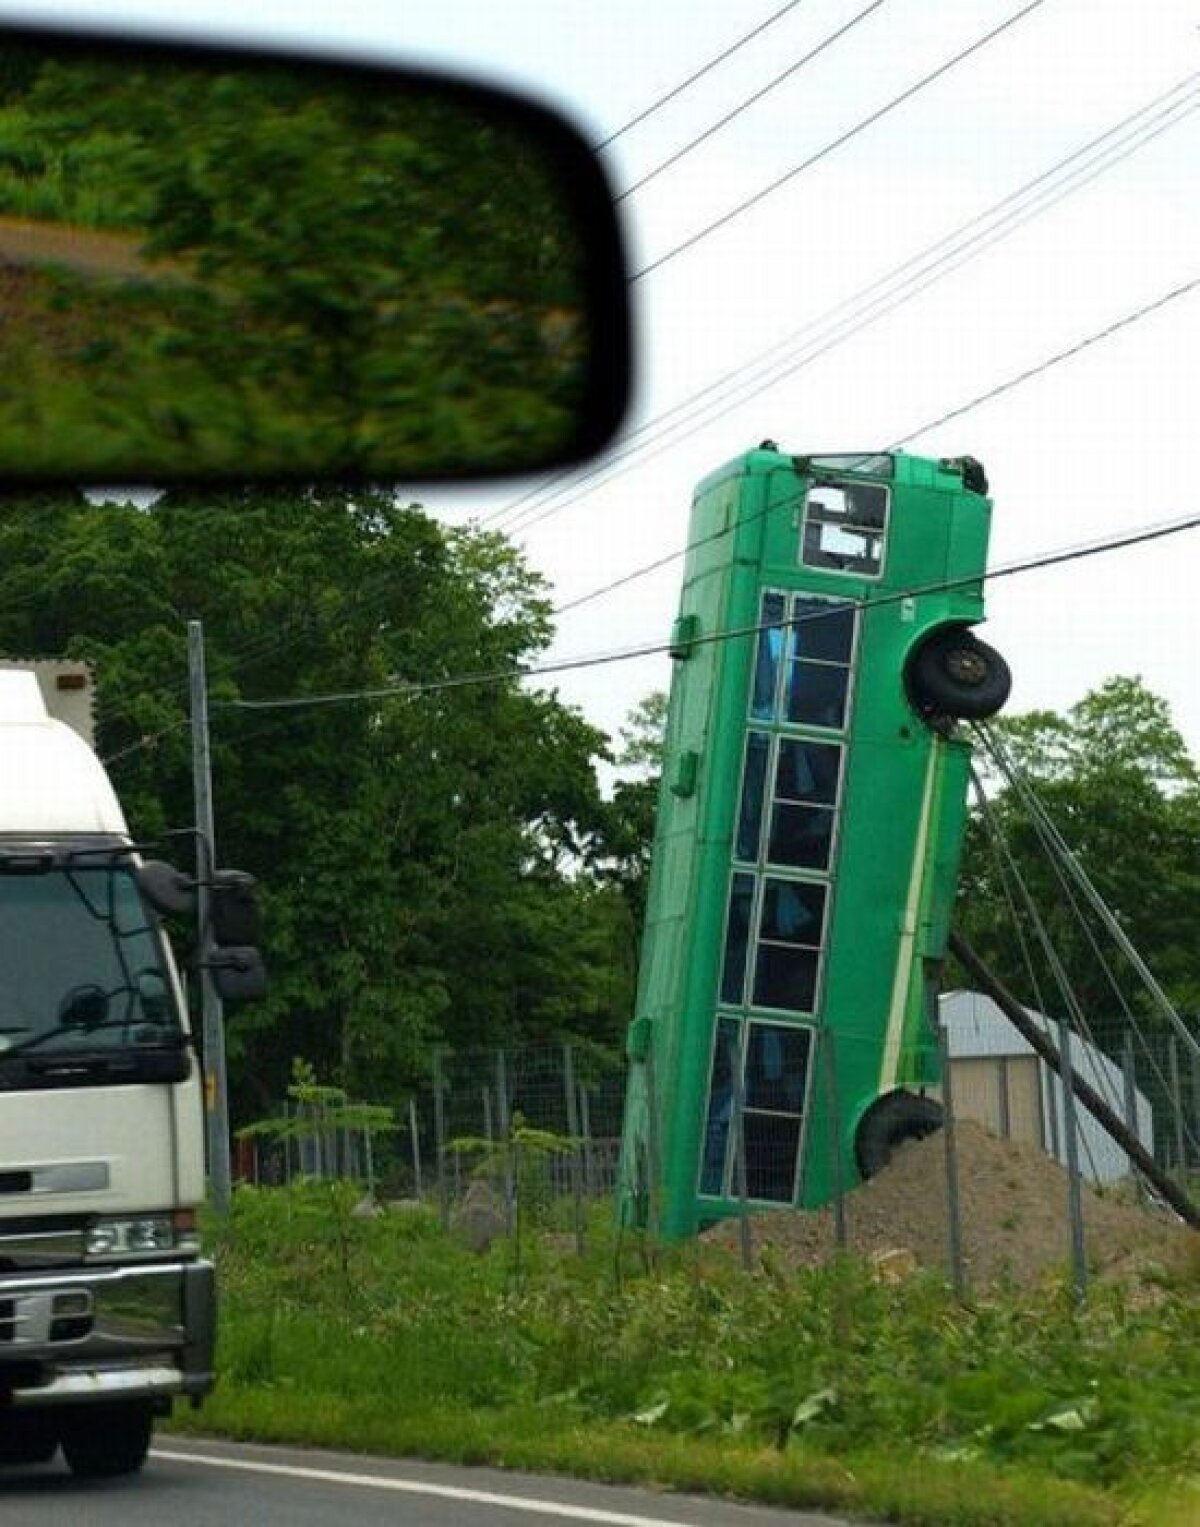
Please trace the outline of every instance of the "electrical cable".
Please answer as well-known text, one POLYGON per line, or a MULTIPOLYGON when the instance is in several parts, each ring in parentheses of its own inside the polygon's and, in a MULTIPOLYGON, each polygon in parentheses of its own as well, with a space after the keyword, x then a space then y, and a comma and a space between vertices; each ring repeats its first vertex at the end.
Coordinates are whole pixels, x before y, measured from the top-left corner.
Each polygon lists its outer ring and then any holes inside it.
POLYGON ((591 468, 565 470, 534 486, 480 521, 512 534, 529 528, 708 427, 711 423, 803 369, 1046 212, 1179 123, 1200 106, 1199 71, 1094 138, 965 223, 759 353, 627 433, 620 447, 591 468), (678 437, 656 450, 649 449, 671 433, 678 437), (1071 172, 1056 184, 1047 184, 1067 170, 1071 172), (807 346, 796 342, 811 334, 807 346))
POLYGON ((1029 0, 1022 8, 930 72, 797 165, 632 274, 630 280, 635 282, 658 270, 764 200, 803 172, 824 159, 1002 35, 1044 4, 1046 0, 1029 0))
MULTIPOLYGON (((1027 793, 1032 794, 1032 788, 1027 778, 1003 748, 998 737, 991 729, 978 724, 973 729, 1016 797, 1025 808, 1039 843, 1069 907, 1093 954, 1100 964, 1119 1003, 1131 1018, 1118 983, 1094 936, 1092 929, 1083 915, 1050 837, 1044 832, 1043 816, 1030 814, 1027 793)), ((1099 1048, 1089 1022, 1080 1004, 1083 1037, 1092 1045, 1099 1048)), ((1121 1112, 1121 1101, 1110 1078, 1106 1078, 1106 1084, 1111 1084, 1113 1091, 1105 1100, 1115 1112, 1121 1112)), ((1014 871, 1021 880, 1019 868, 1010 853, 1014 871)), ((1025 887, 1025 898, 1029 904, 1034 899, 1025 887)), ((1000 824, 992 815, 996 832, 1001 832, 1000 824)), ((1103 1095, 1103 1085, 1095 1088, 1103 1095)))
POLYGON ((635 194, 665 171, 678 163, 696 148, 713 137, 726 126, 814 60, 883 5, 886 0, 872 0, 867 6, 825 38, 800 58, 705 129, 698 133, 619 193, 614 199, 619 204, 635 194))
MULTIPOLYGON (((1168 303, 1200 286, 1200 276, 1146 304, 1039 364, 992 388, 951 412, 918 427, 885 447, 884 451, 892 451, 911 442, 951 418, 957 418, 1078 354, 1091 346, 1152 314, 1168 303)), ((556 608, 555 614, 563 613, 629 584, 702 546, 731 532, 732 526, 723 528, 662 556, 556 608)))
MULTIPOLYGON (((1126 140, 1115 145, 1121 159, 1182 119, 1182 115, 1194 109, 1200 102, 1196 98, 1196 83, 1200 76, 1199 72, 1188 76, 1178 84, 1073 152, 1005 198, 958 228, 954 232, 919 254, 910 258, 854 296, 847 299, 822 317, 804 326, 798 333, 803 333, 808 329, 826 322, 843 308, 860 303, 872 292, 891 281, 897 276, 926 260, 947 245, 952 243, 973 227, 984 222, 1046 182, 1066 168, 1135 125, 1135 132, 1142 134, 1132 141, 1126 140), (1193 93, 1191 99, 1185 94, 1181 100, 1171 100, 1190 89, 1193 93), (1157 109, 1159 114, 1157 118, 1152 115, 1157 109), (1146 131, 1147 125, 1151 128, 1150 132, 1146 131), (1163 111, 1164 103, 1169 103, 1163 111)), ((271 633, 229 654, 229 660, 236 668, 278 649, 298 631, 311 629, 320 623, 322 615, 314 609, 286 624, 286 629, 277 628, 271 633)), ((653 563, 603 587, 558 606, 554 613, 562 613, 586 603, 674 560, 683 555, 683 551, 676 551, 658 559, 653 563)), ((1113 155, 1112 146, 1104 151, 1111 156, 1104 160, 1096 159, 1082 167, 1086 174, 1083 178, 1076 176, 1075 180, 1051 189, 1053 205, 1064 196, 1108 169, 1118 160, 1118 155, 1113 155)), ((682 402, 667 410, 664 414, 633 431, 634 436, 643 433, 657 423, 695 402, 708 393, 726 384, 748 368, 743 366, 719 379, 682 402)), ((1021 217, 1016 226, 1048 209, 1045 205, 1038 207, 1034 204, 1009 214, 1006 220, 1010 222, 1015 217, 1021 217)), ((815 359, 830 346, 827 345, 815 355, 803 356, 799 362, 789 363, 787 370, 767 382, 769 386, 815 359)), ((891 311, 898 302, 893 302, 885 310, 870 315, 865 319, 860 318, 849 332, 834 342, 839 344, 842 338, 848 338, 860 328, 891 311)), ((772 346, 761 356, 749 363, 751 367, 781 349, 789 347, 798 334, 794 334, 772 346)), ((957 260, 954 268, 971 254, 963 252, 964 245, 941 255, 936 264, 951 258, 957 260)), ((518 500, 482 522, 486 525, 490 525, 532 496, 528 493, 523 500, 518 500)), ((987 236, 988 241, 983 247, 990 247, 991 243, 997 241, 991 236, 996 232, 994 227, 975 237, 987 236)), ((373 598, 375 593, 365 583, 360 591, 362 599, 373 598)), ((639 448, 635 444, 619 454, 617 460, 636 452, 639 448)), ((584 494, 574 494, 558 507, 564 507, 584 494)), ((592 473, 608 469, 612 465, 611 459, 592 473)), ((932 282, 930 278, 923 280, 918 290, 922 290, 932 282)), ((386 588, 388 579, 380 578, 379 591, 386 588)), ((909 279, 920 279, 927 271, 909 279)), ((546 485, 540 485, 534 492, 542 491, 546 485)), ((615 472, 610 475, 616 477, 620 472, 615 472)), ((568 473, 561 476, 568 477, 572 474, 568 473)), ((1007 231, 1014 231, 1012 226, 1007 231)), ((626 467, 620 470, 630 470, 626 467)))
POLYGON ((1196 277, 1158 297, 1034 367, 1030 368, 975 398, 969 403, 946 413, 899 438, 890 449, 908 442, 959 417, 978 406, 991 401, 1067 359, 1071 359, 1092 346, 1157 311, 1171 302, 1190 293, 1200 285, 1200 277, 1196 277))
POLYGON ((686 90, 799 5, 802 0, 790 0, 748 32, 744 34, 679 83, 648 105, 602 140, 592 145, 593 151, 598 153, 605 150, 621 137, 656 113, 686 90))
MULTIPOLYGON (((1160 1012, 1193 1049, 1196 1042, 1139 955, 1092 883, 1041 801, 1032 783, 1011 757, 993 729, 981 726, 976 728, 1002 776, 1023 806, 1081 926, 1088 932, 1088 926, 1070 887, 1068 877, 1084 888, 1094 907, 1101 911, 1107 931, 1114 936, 1119 933, 1118 945, 1160 1012)), ((1170 1096, 1170 1089, 1135 1013, 1122 1001, 1125 1016, 1147 1057, 1151 1069, 1165 1096, 1170 1096)), ((1181 1118, 1180 1123, 1189 1143, 1195 1148, 1197 1141, 1186 1121, 1181 1118)))
MULTIPOLYGON (((1015 573, 1053 565, 1170 536, 1200 524, 1200 515, 1134 529, 1096 542, 1087 543, 985 572, 982 577, 958 580, 960 584, 997 580, 1015 573)), ((475 675, 466 675, 454 680, 438 681, 433 687, 450 687, 467 683, 501 682, 592 667, 667 652, 671 643, 658 641, 624 651, 475 675)), ((1023 374, 1019 380, 1027 380, 1090 345, 1126 327, 1162 307, 1167 302, 1200 285, 1200 277, 1128 315, 1098 333, 1023 374)), ((315 699, 310 703, 333 703, 335 699, 381 698, 391 695, 420 693, 431 686, 407 685, 382 691, 346 692, 335 697, 315 699)), ((178 728, 175 723, 112 756, 124 757, 154 743, 178 728)), ((1016 379, 991 390, 973 402, 954 411, 956 417, 1018 384, 1016 379)), ((875 601, 876 606, 895 599, 954 586, 944 583, 875 601)), ((648 569, 639 569, 588 597, 594 597, 644 574, 648 569)), ((268 702, 227 702, 242 707, 281 708, 268 702)), ((902 445, 933 426, 927 424, 896 443, 902 445)), ((686 547, 653 565, 660 565, 688 552, 686 547)), ((758 628, 749 628, 744 632, 732 632, 727 635, 747 634, 758 628)), ((307 703, 304 697, 296 697, 295 704, 307 703)), ((712 635, 696 639, 701 642, 714 639, 712 635)))
MULTIPOLYGON (((1033 931, 1047 961, 1051 975, 1069 1015, 1077 1020, 1078 1032, 1082 1033, 1087 1023, 1060 958, 1019 867, 1011 853, 990 804, 984 795, 981 799, 983 826, 996 847, 1001 844, 1009 865, 1009 869, 1033 931)), ((1078 1139, 1086 1155, 1093 1179, 1100 1181, 1089 1138, 1085 1131, 1079 1131, 1078 1139)), ((1039 1016, 1050 1022, 1046 1006, 1039 995, 1039 1016)), ((1076 1068, 1072 1055, 1062 1055, 1063 1061, 1073 1072, 1076 1068)), ((1065 1089, 1066 1083, 1060 1074, 1060 1084, 1065 1089)))
MULTIPOLYGON (((241 699, 213 703, 211 709, 278 710, 378 699, 411 698, 428 693, 492 683, 504 683, 601 666, 669 652, 672 642, 659 639, 627 648, 503 669, 448 676, 437 680, 308 695, 255 700, 241 699)), ((863 600, 840 600, 837 609, 875 610, 908 599, 981 584, 1154 541, 1200 526, 1200 512, 1170 521, 1135 528, 1093 541, 1019 560, 977 574, 920 585, 863 600)), ((756 635, 767 629, 798 626, 826 616, 824 611, 789 620, 760 623, 700 634, 690 640, 691 647, 756 635)))

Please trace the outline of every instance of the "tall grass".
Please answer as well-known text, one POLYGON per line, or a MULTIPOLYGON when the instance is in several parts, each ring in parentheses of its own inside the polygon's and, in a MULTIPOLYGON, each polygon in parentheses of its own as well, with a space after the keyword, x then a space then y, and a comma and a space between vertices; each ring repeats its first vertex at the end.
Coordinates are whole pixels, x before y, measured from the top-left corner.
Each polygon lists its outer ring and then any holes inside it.
POLYGON ((1100 1287, 1080 1312, 1059 1279, 1031 1293, 1001 1292, 962 1308, 929 1277, 884 1285, 857 1262, 793 1274, 765 1268, 747 1275, 725 1252, 694 1245, 648 1262, 597 1223, 585 1258, 560 1250, 563 1237, 526 1240, 518 1264, 506 1243, 475 1256, 442 1233, 433 1215, 417 1208, 359 1220, 342 1186, 304 1185, 287 1190, 240 1190, 217 1247, 223 1288, 221 1386, 196 1425, 243 1435, 506 1463, 725 1490, 762 1499, 876 1511, 905 1522, 1105 1522, 1122 1520, 1139 1495, 1200 1477, 1200 1288, 1196 1282, 1100 1287))

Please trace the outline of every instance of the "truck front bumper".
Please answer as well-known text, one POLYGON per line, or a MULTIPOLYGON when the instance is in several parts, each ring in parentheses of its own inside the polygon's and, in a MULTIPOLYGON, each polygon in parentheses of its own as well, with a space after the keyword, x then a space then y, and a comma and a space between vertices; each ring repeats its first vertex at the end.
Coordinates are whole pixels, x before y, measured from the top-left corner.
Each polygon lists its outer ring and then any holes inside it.
POLYGON ((202 1397, 212 1388, 215 1335, 215 1288, 212 1264, 201 1261, 38 1272, 34 1274, 0 1275, 0 1404, 24 1407, 122 1399, 152 1399, 168 1405, 172 1396, 202 1397))

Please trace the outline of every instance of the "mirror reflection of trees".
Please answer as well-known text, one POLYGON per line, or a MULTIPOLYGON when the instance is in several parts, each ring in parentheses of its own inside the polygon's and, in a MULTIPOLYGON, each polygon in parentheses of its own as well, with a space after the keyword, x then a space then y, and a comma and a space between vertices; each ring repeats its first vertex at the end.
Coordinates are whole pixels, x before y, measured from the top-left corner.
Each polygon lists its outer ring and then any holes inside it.
POLYGON ((9 49, 0 58, 0 309, 3 313, 0 468, 62 470, 65 458, 94 475, 140 462, 155 474, 346 471, 385 475, 491 470, 547 459, 570 442, 584 381, 581 247, 543 146, 519 125, 488 119, 474 101, 417 85, 377 84, 370 77, 247 63, 216 69, 133 54, 47 54, 9 49))

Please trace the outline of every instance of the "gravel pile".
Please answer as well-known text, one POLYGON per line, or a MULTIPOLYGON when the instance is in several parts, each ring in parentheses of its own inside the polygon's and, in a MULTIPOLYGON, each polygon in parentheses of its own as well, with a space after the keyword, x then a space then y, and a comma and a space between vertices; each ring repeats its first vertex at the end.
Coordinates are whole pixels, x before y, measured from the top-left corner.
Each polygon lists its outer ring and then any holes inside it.
MULTIPOLYGON (((956 1130, 962 1244, 968 1285, 978 1287, 1007 1280, 1024 1285, 1070 1265, 1067 1174, 1057 1162, 1032 1146, 1000 1139, 972 1121, 959 1121, 956 1130)), ((900 1275, 915 1265, 949 1272, 947 1187, 944 1138, 940 1132, 901 1147, 884 1170, 844 1199, 848 1250, 876 1262, 882 1274, 900 1275)), ((1200 1265, 1200 1238, 1168 1212, 1137 1202, 1130 1189, 1096 1191, 1085 1185, 1083 1190, 1085 1233, 1090 1268, 1106 1276, 1124 1276, 1200 1265)), ((752 1244, 756 1254, 769 1245, 774 1262, 791 1267, 817 1264, 837 1252, 833 1208, 812 1212, 785 1211, 751 1215, 752 1244)), ((706 1241, 737 1250, 741 1241, 737 1220, 725 1222, 706 1233, 706 1241)))

